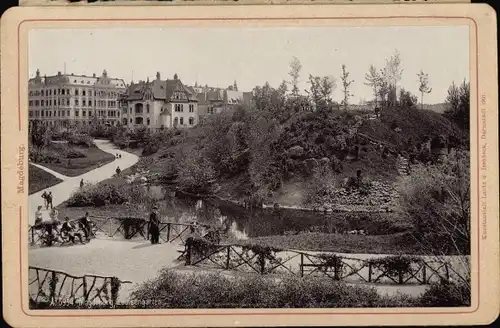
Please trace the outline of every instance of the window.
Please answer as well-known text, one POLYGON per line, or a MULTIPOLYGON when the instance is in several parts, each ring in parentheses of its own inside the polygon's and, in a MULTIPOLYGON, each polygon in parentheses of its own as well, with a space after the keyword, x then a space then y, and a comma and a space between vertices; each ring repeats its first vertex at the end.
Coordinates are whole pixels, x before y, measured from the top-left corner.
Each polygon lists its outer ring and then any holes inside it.
POLYGON ((194 123, 194 119, 195 118, 191 117, 189 119, 189 125, 193 125, 194 123))
POLYGON ((68 99, 70 98, 66 99, 66 105, 69 106, 70 104, 70 99, 68 99))
POLYGON ((141 103, 137 103, 135 106, 135 113, 138 114, 142 114, 143 112, 143 104, 141 103))
POLYGON ((32 107, 33 106, 33 102, 31 99, 29 102, 29 106, 32 107))
POLYGON ((86 116, 86 112, 84 109, 82 112, 82 116, 85 117, 86 116))
POLYGON ((75 89, 75 95, 79 95, 79 89, 75 89))
POLYGON ((52 89, 49 89, 49 95, 52 95, 52 89))
POLYGON ((88 114, 89 117, 93 116, 92 115, 92 111, 89 111, 88 114))
POLYGON ((79 117, 79 110, 75 110, 75 116, 78 117, 79 117))
POLYGON ((122 124, 125 125, 127 125, 127 119, 125 118, 122 119, 122 124))
MULTIPOLYGON (((149 103, 147 104, 146 105, 146 112, 149 113, 150 111, 150 107, 149 103)), ((149 126, 149 123, 148 124, 149 126)))
POLYGON ((31 90, 29 93, 29 96, 32 96, 33 94, 33 92, 31 90))
POLYGON ((174 125, 173 123, 174 127, 178 125, 178 119, 176 116, 174 119, 174 125))
POLYGON ((136 117, 135 120, 135 124, 143 124, 143 118, 141 117, 136 117))
POLYGON ((62 89, 61 91, 62 95, 65 95, 65 89, 62 89))
POLYGON ((132 123, 132 118, 130 118, 130 123, 132 123))
POLYGON ((31 111, 29 111, 29 117, 32 117, 33 116, 33 112, 31 111))
POLYGON ((86 91, 84 88, 82 91, 82 96, 86 96, 86 91))
POLYGON ((195 105, 191 104, 189 106, 189 112, 194 112, 194 106, 195 105))
POLYGON ((61 89, 57 89, 57 94, 61 94, 61 89))
POLYGON ((82 100, 82 106, 86 107, 86 100, 84 100, 86 99, 82 100))
POLYGON ((50 99, 49 102, 49 106, 52 106, 52 99, 50 99))
POLYGON ((75 105, 78 106, 79 106, 79 100, 77 99, 75 99, 75 105))
POLYGON ((41 110, 41 117, 44 117, 44 110, 41 110))
POLYGON ((183 119, 183 117, 180 117, 180 125, 183 125, 184 124, 183 119))
POLYGON ((66 116, 65 115, 65 111, 63 109, 62 113, 62 117, 66 116))
POLYGON ((150 125, 150 118, 147 118, 147 125, 150 125))
POLYGON ((70 111, 68 109, 67 111, 67 115, 69 118, 70 114, 70 111))

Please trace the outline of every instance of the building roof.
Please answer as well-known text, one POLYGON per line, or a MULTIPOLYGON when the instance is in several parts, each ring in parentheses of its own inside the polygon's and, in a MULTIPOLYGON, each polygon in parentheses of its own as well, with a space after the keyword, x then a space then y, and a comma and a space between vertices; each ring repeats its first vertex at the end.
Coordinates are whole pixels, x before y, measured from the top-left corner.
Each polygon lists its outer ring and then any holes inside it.
POLYGON ((146 81, 147 82, 141 81, 138 83, 131 83, 127 90, 126 95, 126 100, 141 100, 147 92, 151 92, 154 99, 163 100, 170 100, 175 91, 184 92, 190 101, 198 101, 195 92, 191 88, 184 86, 179 79, 174 79, 160 80, 158 78, 150 82, 146 81))
POLYGON ((125 89, 126 85, 123 79, 113 78, 108 77, 105 69, 100 77, 94 74, 92 76, 69 74, 62 74, 59 71, 57 75, 47 76, 40 76, 40 73, 37 69, 37 75, 33 78, 29 79, 29 86, 44 85, 50 85, 69 84, 85 86, 92 86, 96 85, 103 86, 108 86, 117 88, 121 88, 125 89))

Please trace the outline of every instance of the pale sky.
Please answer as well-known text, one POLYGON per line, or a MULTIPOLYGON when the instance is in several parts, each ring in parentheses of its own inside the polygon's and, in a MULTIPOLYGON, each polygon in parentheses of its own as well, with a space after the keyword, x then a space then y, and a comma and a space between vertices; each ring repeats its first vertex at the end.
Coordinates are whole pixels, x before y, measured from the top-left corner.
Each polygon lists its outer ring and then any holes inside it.
POLYGON ((373 98, 371 88, 362 83, 371 63, 380 69, 396 49, 400 52, 403 71, 401 86, 418 95, 417 73, 422 69, 428 73, 432 92, 426 96, 425 103, 439 103, 444 101, 449 85, 454 81, 458 83, 469 79, 469 26, 441 27, 327 27, 287 28, 166 28, 92 29, 43 29, 30 31, 29 54, 29 73, 32 78, 38 67, 42 75, 53 75, 64 71, 65 62, 67 74, 100 75, 105 68, 110 77, 122 78, 129 84, 133 75, 134 81, 154 79, 158 70, 162 79, 171 78, 177 73, 182 82, 188 85, 199 84, 225 88, 236 80, 240 91, 251 91, 255 85, 262 85, 267 81, 276 88, 283 79, 290 80, 288 73, 290 61, 294 55, 301 61, 302 67, 300 82, 301 91, 308 87, 307 80, 309 74, 323 76, 335 76, 338 86, 332 97, 339 101, 342 97, 340 86, 341 65, 345 64, 354 82, 351 86, 354 96, 350 103, 358 103, 361 98, 368 100, 373 98))

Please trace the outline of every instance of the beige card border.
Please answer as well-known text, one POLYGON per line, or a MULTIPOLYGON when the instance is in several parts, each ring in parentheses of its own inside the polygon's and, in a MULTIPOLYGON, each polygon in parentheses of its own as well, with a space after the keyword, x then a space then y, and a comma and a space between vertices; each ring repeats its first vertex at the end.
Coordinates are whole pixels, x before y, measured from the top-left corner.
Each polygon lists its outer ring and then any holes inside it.
POLYGON ((491 323, 498 315, 500 294, 499 285, 498 177, 498 111, 496 47, 496 16, 491 7, 482 4, 426 5, 404 5, 317 6, 311 5, 289 6, 224 6, 198 7, 194 6, 156 7, 116 7, 108 8, 86 7, 16 8, 8 10, 1 20, 1 68, 2 216, 4 317, 11 326, 35 327, 104 326, 257 326, 338 325, 471 324, 491 323), (149 310, 66 310, 34 311, 27 309, 27 244, 23 242, 27 237, 27 217, 25 212, 27 208, 27 110, 27 67, 27 32, 33 28, 50 28, 187 26, 205 27, 222 26, 239 28, 247 26, 271 27, 276 26, 361 26, 414 25, 451 25, 469 25, 470 41, 471 122, 472 244, 472 281, 473 291, 472 306, 468 308, 307 309, 149 310), (18 193, 17 186, 24 187, 24 191, 18 193))

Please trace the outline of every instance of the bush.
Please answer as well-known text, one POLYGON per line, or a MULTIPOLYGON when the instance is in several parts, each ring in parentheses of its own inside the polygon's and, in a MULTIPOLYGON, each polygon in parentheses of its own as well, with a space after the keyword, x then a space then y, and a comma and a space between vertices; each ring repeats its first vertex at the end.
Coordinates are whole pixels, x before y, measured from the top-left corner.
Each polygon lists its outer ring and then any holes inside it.
POLYGON ((200 193, 211 192, 212 183, 215 178, 215 172, 210 162, 198 151, 191 151, 178 165, 178 175, 177 180, 181 189, 191 192, 200 193))
POLYGON ((93 184, 88 184, 81 189, 72 194, 68 200, 68 206, 71 207, 97 206, 101 206, 109 204, 122 204, 128 200, 123 190, 124 181, 122 185, 115 183, 103 183, 95 185, 93 184))
POLYGON ((352 286, 322 278, 303 278, 287 275, 271 277, 266 277, 254 274, 250 275, 229 277, 214 273, 204 274, 184 274, 166 269, 161 271, 158 277, 144 283, 131 293, 131 303, 138 307, 175 308, 312 308, 316 307, 332 308, 355 307, 376 307, 381 306, 396 307, 401 305, 384 298, 384 303, 381 297, 374 288, 352 286))
POLYGON ((447 307, 470 306, 471 302, 471 295, 470 286, 464 284, 460 284, 446 283, 444 284, 434 284, 420 297, 419 302, 421 306, 430 307, 447 307))

